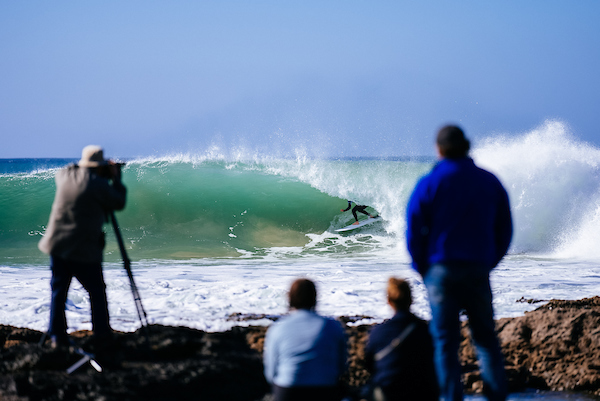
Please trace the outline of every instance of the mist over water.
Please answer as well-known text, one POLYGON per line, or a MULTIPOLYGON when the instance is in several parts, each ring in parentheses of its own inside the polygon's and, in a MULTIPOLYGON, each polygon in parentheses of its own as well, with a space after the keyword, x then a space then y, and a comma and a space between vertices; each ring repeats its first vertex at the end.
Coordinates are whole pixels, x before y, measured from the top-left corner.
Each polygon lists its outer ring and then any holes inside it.
POLYGON ((491 138, 479 145, 472 154, 477 164, 497 174, 508 191, 516 230, 510 253, 523 254, 544 254, 559 257, 582 258, 599 258, 600 248, 597 244, 600 237, 600 227, 597 223, 600 216, 600 150, 575 139, 565 124, 555 121, 547 121, 544 125, 520 137, 499 137, 491 138))

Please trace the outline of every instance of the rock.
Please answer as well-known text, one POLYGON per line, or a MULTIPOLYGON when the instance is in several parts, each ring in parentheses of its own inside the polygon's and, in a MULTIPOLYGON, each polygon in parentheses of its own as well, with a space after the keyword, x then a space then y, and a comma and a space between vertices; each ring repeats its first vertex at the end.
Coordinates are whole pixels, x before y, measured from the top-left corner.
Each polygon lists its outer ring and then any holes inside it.
MULTIPOLYGON (((157 326, 149 326, 149 343, 140 331, 133 333, 117 333, 111 347, 98 353, 96 358, 105 369, 99 374, 88 362, 69 376, 65 370, 83 357, 74 352, 52 350, 47 346, 38 346, 42 333, 31 330, 0 326, 0 339, 5 338, 0 355, 0 399, 5 400, 142 400, 259 400, 270 390, 262 374, 262 360, 260 354, 249 346, 246 340, 247 329, 236 328, 224 333, 209 333, 182 327, 157 326), (5 339, 18 337, 23 340, 17 343, 5 339)), ((91 348, 90 332, 78 332, 71 336, 77 345, 87 349, 91 348)))
MULTIPOLYGON (((520 317, 501 319, 497 321, 498 334, 506 361, 506 369, 511 392, 520 391, 526 388, 532 388, 556 391, 566 391, 589 392, 600 396, 600 319, 600 296, 586 299, 573 301, 551 300, 546 304, 520 317)), ((463 341, 461 345, 461 356, 466 375, 477 371, 475 354, 469 340, 468 323, 463 324, 463 341)))
MULTIPOLYGON (((9 401, 60 400, 252 400, 269 400, 269 388, 263 376, 262 355, 266 327, 236 327, 225 333, 209 333, 184 327, 150 326, 147 338, 143 330, 132 333, 116 333, 114 341, 106 347, 94 346, 89 331, 82 331, 70 334, 76 346, 97 351, 96 358, 104 368, 100 374, 88 362, 69 376, 65 370, 83 357, 72 350, 55 350, 38 345, 43 333, 32 330, 0 325, 0 399, 9 401)), ((506 361, 506 370, 511 392, 521 391, 527 388, 548 390, 588 392, 600 395, 600 296, 576 301, 551 301, 521 317, 500 319, 496 322, 506 361)), ((344 379, 349 392, 354 392, 368 381, 369 375, 364 366, 364 347, 371 325, 346 326, 349 343, 349 370, 344 379)), ((465 321, 462 330, 463 338, 460 351, 465 389, 472 392, 481 392, 483 387, 473 348, 470 343, 468 325, 465 321)), ((342 323, 352 322, 357 319, 340 317, 342 323)))

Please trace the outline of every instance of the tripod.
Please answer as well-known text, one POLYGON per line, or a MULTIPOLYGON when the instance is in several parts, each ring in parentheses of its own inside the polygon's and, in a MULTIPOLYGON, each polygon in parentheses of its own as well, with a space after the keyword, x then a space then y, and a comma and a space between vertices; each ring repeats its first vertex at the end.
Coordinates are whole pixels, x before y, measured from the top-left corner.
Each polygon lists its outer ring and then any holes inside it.
POLYGON ((130 266, 131 262, 127 255, 124 244, 118 224, 113 210, 110 215, 115 234, 121 254, 123 259, 124 267, 127 273, 129 280, 138 316, 146 337, 147 342, 149 343, 148 326, 147 316, 142 304, 140 295, 136 286, 130 266))

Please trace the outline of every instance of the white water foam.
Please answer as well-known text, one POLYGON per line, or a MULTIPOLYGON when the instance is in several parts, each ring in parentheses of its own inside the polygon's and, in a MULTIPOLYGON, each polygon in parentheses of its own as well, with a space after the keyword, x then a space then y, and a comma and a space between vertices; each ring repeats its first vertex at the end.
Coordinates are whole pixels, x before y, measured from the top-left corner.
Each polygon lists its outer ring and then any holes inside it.
POLYGON ((597 223, 600 216, 600 150, 589 145, 575 140, 565 124, 557 121, 548 121, 540 127, 522 136, 512 138, 501 136, 487 140, 473 152, 474 159, 480 166, 497 174, 509 192, 516 231, 511 249, 512 253, 539 253, 571 258, 599 258, 600 249, 597 245, 600 239, 600 227, 597 223))
MULTIPOLYGON (((386 304, 384 291, 387 279, 392 275, 408 278, 413 288, 415 299, 413 311, 425 319, 430 316, 424 287, 420 278, 402 258, 363 255, 357 258, 316 257, 282 258, 275 249, 263 259, 240 258, 227 260, 219 259, 206 259, 191 261, 142 261, 134 263, 133 268, 136 282, 150 322, 168 325, 185 326, 210 331, 223 331, 235 325, 268 324, 270 320, 262 319, 240 322, 229 319, 232 314, 281 315, 287 311, 286 295, 290 284, 296 277, 308 277, 317 283, 319 294, 318 312, 331 316, 369 316, 374 319, 360 322, 365 323, 380 321, 391 316, 391 311, 386 304)), ((536 258, 520 256, 508 256, 492 274, 496 317, 517 317, 539 305, 517 302, 520 298, 541 300, 560 299, 578 299, 600 294, 600 273, 595 262, 536 258)), ((50 271, 37 268, 19 268, 1 267, 0 307, 0 323, 45 330, 49 317, 50 271)), ((132 331, 140 326, 127 277, 119 265, 108 265, 105 272, 112 326, 117 330, 132 331)), ((70 291, 67 313, 70 330, 91 329, 89 306, 89 299, 84 289, 75 280, 70 291)))

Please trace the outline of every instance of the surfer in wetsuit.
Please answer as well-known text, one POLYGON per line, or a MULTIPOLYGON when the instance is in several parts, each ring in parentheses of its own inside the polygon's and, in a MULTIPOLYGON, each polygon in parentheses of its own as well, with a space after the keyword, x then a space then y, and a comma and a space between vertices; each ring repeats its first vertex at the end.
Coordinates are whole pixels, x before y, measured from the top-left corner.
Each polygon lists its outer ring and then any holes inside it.
POLYGON ((359 212, 369 216, 370 218, 374 218, 377 217, 370 214, 365 210, 368 206, 364 205, 359 205, 355 202, 350 200, 348 200, 348 207, 345 209, 339 209, 343 212, 350 210, 352 208, 352 212, 353 215, 356 221, 352 224, 355 225, 359 224, 358 218, 357 216, 357 212, 359 212), (353 202, 356 206, 352 207, 352 204, 353 202))

